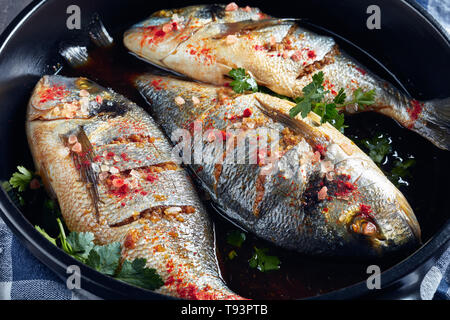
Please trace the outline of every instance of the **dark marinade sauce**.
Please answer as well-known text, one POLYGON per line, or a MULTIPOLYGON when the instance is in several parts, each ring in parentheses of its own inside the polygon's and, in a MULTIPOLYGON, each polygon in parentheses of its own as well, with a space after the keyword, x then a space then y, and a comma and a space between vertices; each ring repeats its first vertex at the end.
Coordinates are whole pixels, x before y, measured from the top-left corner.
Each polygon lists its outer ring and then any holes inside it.
MULTIPOLYGON (((246 240, 240 249, 227 243, 227 235, 238 228, 219 214, 210 204, 206 203, 215 225, 218 258, 223 278, 232 290, 245 297, 255 299, 296 299, 314 296, 345 287, 367 279, 366 267, 375 263, 385 270, 406 258, 409 253, 398 254, 382 260, 362 261, 350 259, 329 259, 306 256, 279 248, 250 234, 246 233, 246 240), (249 267, 249 260, 253 254, 254 247, 267 248, 270 255, 276 255, 281 261, 280 270, 264 272, 249 267), (231 261, 227 256, 232 249, 238 254, 231 261)), ((364 113, 346 117, 347 128, 345 134, 354 141, 371 138, 381 134, 389 140, 392 151, 383 161, 382 168, 385 172, 390 172, 396 162, 414 158, 415 165, 407 169, 411 176, 404 177, 399 187, 406 197, 414 210, 422 229, 422 240, 424 244, 448 219, 449 210, 445 200, 448 196, 448 192, 443 181, 448 181, 448 166, 450 159, 447 152, 438 149, 418 135, 401 127, 394 121, 386 117, 373 113, 364 113)), ((101 49, 92 47, 89 51, 89 64, 74 69, 64 64, 59 74, 66 76, 81 76, 89 78, 104 86, 109 87, 145 108, 153 116, 151 109, 132 85, 133 76, 156 69, 128 52, 120 42, 124 27, 112 34, 116 42, 111 48, 101 49)), ((369 66, 373 71, 391 82, 395 83, 393 78, 388 79, 385 70, 377 70, 375 64, 369 66)), ((351 54, 358 59, 358 51, 353 49, 351 54)))

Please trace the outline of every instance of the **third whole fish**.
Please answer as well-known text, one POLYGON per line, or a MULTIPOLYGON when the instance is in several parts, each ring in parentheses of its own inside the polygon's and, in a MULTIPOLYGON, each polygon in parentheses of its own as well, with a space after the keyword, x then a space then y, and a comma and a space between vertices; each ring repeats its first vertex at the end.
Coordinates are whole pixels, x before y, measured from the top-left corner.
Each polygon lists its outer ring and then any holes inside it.
POLYGON ((450 98, 423 102, 410 98, 385 81, 380 79, 349 56, 341 52, 333 39, 326 36, 319 35, 297 25, 295 19, 276 19, 255 8, 240 8, 233 3, 226 5, 202 5, 170 10, 160 10, 126 32, 123 39, 125 46, 137 55, 158 66, 187 76, 193 79, 217 85, 229 84, 230 79, 227 75, 232 68, 244 68, 260 85, 265 86, 277 93, 294 98, 302 96, 302 89, 308 84, 315 73, 323 70, 325 89, 329 91, 328 97, 333 99, 341 87, 349 98, 358 87, 364 90, 375 90, 375 103, 362 110, 355 105, 350 105, 345 109, 349 113, 364 111, 375 111, 393 118, 403 126, 418 133, 443 149, 450 150, 450 98))

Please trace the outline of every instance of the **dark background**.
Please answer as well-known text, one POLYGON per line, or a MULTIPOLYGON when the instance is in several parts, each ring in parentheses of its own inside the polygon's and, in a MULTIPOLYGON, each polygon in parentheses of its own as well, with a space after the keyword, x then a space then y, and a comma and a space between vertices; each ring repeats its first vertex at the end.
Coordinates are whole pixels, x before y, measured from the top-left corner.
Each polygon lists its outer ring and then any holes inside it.
POLYGON ((7 26, 14 18, 18 13, 30 3, 33 1, 31 0, 1 0, 0 23, 0 33, 4 32, 3 31, 7 26))

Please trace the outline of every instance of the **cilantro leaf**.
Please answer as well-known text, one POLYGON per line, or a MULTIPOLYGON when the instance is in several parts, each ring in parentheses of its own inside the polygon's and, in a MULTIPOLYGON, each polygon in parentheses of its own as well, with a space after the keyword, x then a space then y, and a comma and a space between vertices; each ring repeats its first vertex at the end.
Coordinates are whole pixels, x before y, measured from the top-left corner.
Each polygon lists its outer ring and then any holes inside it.
POLYGON ((365 91, 364 92, 361 88, 357 88, 353 93, 353 97, 354 103, 357 103, 359 107, 364 108, 365 106, 373 104, 375 101, 375 90, 365 91))
POLYGON ((268 249, 264 248, 265 249, 259 249, 255 247, 254 248, 255 251, 252 257, 249 261, 249 266, 252 268, 257 268, 259 271, 264 272, 275 270, 278 270, 280 267, 280 262, 279 258, 275 256, 271 256, 267 255, 268 249))
POLYGON ((22 166, 17 166, 17 168, 18 172, 13 173, 13 174, 9 181, 10 185, 14 188, 17 188, 19 192, 22 192, 26 190, 34 176, 32 172, 22 166))
POLYGON ((153 290, 160 288, 164 283, 162 279, 158 274, 155 269, 145 267, 146 263, 146 259, 138 258, 131 262, 128 260, 124 260, 122 267, 120 271, 115 278, 117 279, 146 289, 153 290))
POLYGON ((36 225, 35 227, 37 231, 41 233, 44 237, 54 245, 57 246, 56 239, 57 238, 54 238, 48 235, 46 231, 45 233, 45 230, 36 225))
POLYGON ((94 236, 91 232, 71 232, 67 238, 67 242, 70 246, 72 250, 71 254, 83 261, 88 257, 90 252, 94 247, 94 242, 93 244, 94 236))
POLYGON ((362 145, 368 152, 368 154, 373 161, 378 164, 381 164, 387 155, 391 153, 392 149, 389 138, 388 138, 382 134, 380 134, 370 139, 364 139, 360 141, 362 145))
POLYGON ((324 77, 322 70, 320 72, 312 76, 313 81, 306 86, 302 89, 303 93, 303 97, 295 99, 296 106, 290 109, 289 114, 291 118, 295 117, 297 114, 301 113, 302 118, 305 118, 313 108, 313 104, 318 103, 324 98, 325 92, 322 85, 324 77))
POLYGON ((402 178, 406 178, 411 177, 411 173, 410 173, 409 169, 414 166, 416 162, 414 159, 411 158, 404 161, 396 160, 394 166, 389 175, 389 179, 397 186, 401 185, 399 184, 404 184, 408 185, 408 183, 402 178))
POLYGON ((335 97, 333 101, 336 104, 342 104, 344 103, 346 99, 346 95, 343 88, 341 88, 338 93, 335 97))
POLYGON ((236 247, 241 247, 243 243, 246 239, 246 234, 237 230, 233 230, 235 231, 230 232, 227 237, 227 243, 236 247))
POLYGON ((90 250, 85 262, 87 265, 100 272, 109 275, 114 275, 119 265, 119 261, 121 256, 121 246, 119 242, 116 242, 101 246, 95 246, 90 250))
POLYGON ((24 206, 25 204, 24 198, 22 196, 19 192, 16 192, 8 181, 3 181, 1 185, 2 187, 5 191, 10 197, 13 202, 18 206, 24 206))
POLYGON ((229 72, 229 76, 233 79, 234 79, 230 84, 230 85, 233 89, 234 92, 238 93, 242 93, 245 91, 251 91, 255 92, 258 91, 258 86, 256 81, 251 76, 247 75, 245 69, 241 68, 237 68, 239 69, 233 69, 229 72))

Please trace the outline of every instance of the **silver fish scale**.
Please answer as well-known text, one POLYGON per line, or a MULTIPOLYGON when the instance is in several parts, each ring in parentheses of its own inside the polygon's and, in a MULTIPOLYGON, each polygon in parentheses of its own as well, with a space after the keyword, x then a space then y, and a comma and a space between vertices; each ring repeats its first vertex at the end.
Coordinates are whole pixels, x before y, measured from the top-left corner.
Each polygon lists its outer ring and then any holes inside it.
POLYGON ((217 103, 217 94, 215 89, 208 90, 207 95, 201 91, 197 93, 195 89, 195 83, 192 91, 188 91, 182 88, 167 84, 168 89, 157 89, 150 83, 153 81, 140 77, 138 81, 142 96, 150 103, 148 104, 155 106, 155 112, 157 121, 165 126, 166 132, 173 132, 178 129, 181 128, 185 129, 205 112, 209 109, 213 108, 217 103), (186 102, 182 105, 178 106, 175 102, 175 97, 181 97, 186 102), (192 97, 197 97, 200 101, 200 103, 194 106, 192 101, 192 97), (172 101, 164 109, 162 106, 166 101, 172 101))
POLYGON ((121 171, 124 171, 136 168, 149 166, 173 161, 171 154, 171 149, 169 149, 165 140, 155 140, 155 143, 143 143, 141 146, 134 143, 122 144, 113 144, 94 147, 94 152, 98 155, 103 155, 105 152, 114 154, 114 156, 107 159, 103 158, 97 165, 103 164, 116 167, 121 171))
POLYGON ((138 194, 131 190, 129 195, 124 198, 113 195, 105 185, 101 184, 98 186, 101 204, 99 206, 101 217, 104 217, 109 225, 117 224, 132 216, 137 212, 141 212, 147 209, 160 206, 184 206, 188 205, 195 206, 198 204, 195 200, 195 194, 192 187, 183 171, 178 170, 174 171, 165 171, 158 174, 152 174, 158 179, 150 183, 144 179, 139 180, 138 194))

